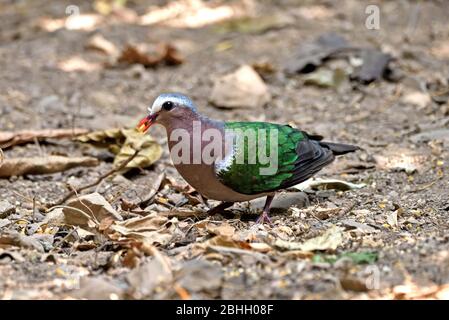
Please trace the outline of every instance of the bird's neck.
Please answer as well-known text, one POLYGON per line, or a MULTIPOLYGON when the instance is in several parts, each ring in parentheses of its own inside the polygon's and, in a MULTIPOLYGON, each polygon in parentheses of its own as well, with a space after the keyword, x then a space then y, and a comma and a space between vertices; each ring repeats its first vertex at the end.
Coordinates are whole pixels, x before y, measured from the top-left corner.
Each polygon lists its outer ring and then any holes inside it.
POLYGON ((182 118, 180 117, 174 117, 170 119, 170 121, 164 124, 167 132, 167 137, 171 137, 170 136, 174 130, 181 129, 185 130, 191 134, 200 127, 202 133, 206 130, 211 128, 216 129, 223 131, 224 129, 224 122, 211 119, 206 116, 199 114, 195 112, 189 112, 184 114, 182 118))
MULTIPOLYGON (((200 163, 194 159, 199 156, 201 157, 203 149, 209 144, 211 140, 210 133, 214 136, 214 142, 223 142, 219 145, 220 149, 224 148, 224 122, 213 120, 193 112, 192 112, 181 118, 171 118, 169 123, 165 125, 167 133, 168 144, 171 152, 174 152, 176 157, 180 154, 186 159, 190 159, 188 163, 203 164, 203 160, 202 157, 200 163), (210 130, 206 135, 205 130, 210 130), (217 141, 215 137, 219 138, 217 141)), ((218 156, 218 154, 214 153, 214 157, 218 156)))

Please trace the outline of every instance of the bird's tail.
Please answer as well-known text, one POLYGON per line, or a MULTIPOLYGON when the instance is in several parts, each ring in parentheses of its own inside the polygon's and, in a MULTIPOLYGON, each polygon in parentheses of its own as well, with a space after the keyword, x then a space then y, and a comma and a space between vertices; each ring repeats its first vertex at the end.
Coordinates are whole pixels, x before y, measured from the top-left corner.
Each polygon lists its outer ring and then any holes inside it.
POLYGON ((323 141, 320 141, 319 144, 323 147, 330 149, 333 153, 335 155, 342 155, 348 153, 353 152, 360 149, 358 146, 346 144, 336 143, 327 142, 323 141))

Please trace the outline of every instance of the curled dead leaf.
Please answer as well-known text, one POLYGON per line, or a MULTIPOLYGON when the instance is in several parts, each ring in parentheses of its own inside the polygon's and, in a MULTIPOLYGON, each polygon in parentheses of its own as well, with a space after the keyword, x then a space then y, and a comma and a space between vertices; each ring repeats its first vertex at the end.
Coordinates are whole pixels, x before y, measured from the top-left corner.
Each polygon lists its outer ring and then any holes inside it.
POLYGON ((183 58, 175 47, 169 44, 162 43, 157 46, 156 52, 152 54, 148 52, 146 48, 142 46, 137 46, 129 45, 125 47, 118 58, 117 62, 121 63, 134 64, 140 64, 147 68, 154 67, 158 66, 162 64, 171 65, 178 65, 184 62, 183 58))
POLYGON ((68 138, 76 136, 87 133, 88 131, 87 129, 77 128, 72 129, 54 129, 32 130, 26 130, 14 132, 6 131, 0 131, 0 147, 5 149, 13 146, 30 142, 34 142, 36 139, 40 140, 48 138, 68 138))
POLYGON ((30 249, 36 250, 40 252, 44 252, 44 249, 41 243, 36 239, 19 233, 18 231, 7 230, 0 233, 0 247, 5 245, 10 246, 15 246, 30 249))
POLYGON ((340 180, 334 179, 309 179, 293 187, 294 188, 303 191, 325 190, 332 189, 343 191, 358 189, 365 187, 366 185, 362 183, 356 184, 340 180))
POLYGON ((91 157, 75 157, 53 156, 46 156, 44 157, 12 158, 4 160, 0 167, 0 177, 4 177, 19 176, 27 174, 49 174, 64 171, 76 167, 90 167, 98 165, 98 160, 91 157))
POLYGON ((215 235, 228 237, 232 237, 233 236, 235 232, 235 228, 230 225, 226 223, 225 223, 218 225, 212 223, 208 223, 206 226, 207 231, 215 235))
POLYGON ((317 237, 309 239, 302 243, 295 242, 291 242, 279 239, 276 240, 273 245, 277 248, 281 250, 296 250, 305 251, 328 250, 335 250, 338 246, 342 244, 343 240, 343 228, 335 226, 332 226, 321 235, 317 237))
POLYGON ((68 204, 62 208, 62 212, 64 215, 64 223, 70 225, 77 226, 89 229, 97 225, 99 225, 103 230, 107 230, 107 225, 111 225, 114 220, 122 220, 122 218, 103 196, 97 193, 93 193, 78 197, 68 202, 68 204))
POLYGON ((99 147, 107 147, 112 152, 116 154, 114 161, 114 165, 118 166, 122 163, 130 158, 134 154, 136 150, 139 150, 138 155, 126 165, 125 169, 136 168, 144 168, 150 166, 160 158, 162 154, 162 149, 160 146, 151 136, 142 134, 135 129, 108 129, 110 130, 98 131, 77 137, 77 140, 86 143, 90 143, 99 147))
POLYGON ((122 222, 116 222, 110 226, 110 230, 118 233, 121 238, 126 238, 135 239, 149 245, 156 244, 162 245, 167 245, 171 240, 175 231, 178 227, 178 218, 173 218, 171 219, 153 214, 143 217, 132 218, 122 222))

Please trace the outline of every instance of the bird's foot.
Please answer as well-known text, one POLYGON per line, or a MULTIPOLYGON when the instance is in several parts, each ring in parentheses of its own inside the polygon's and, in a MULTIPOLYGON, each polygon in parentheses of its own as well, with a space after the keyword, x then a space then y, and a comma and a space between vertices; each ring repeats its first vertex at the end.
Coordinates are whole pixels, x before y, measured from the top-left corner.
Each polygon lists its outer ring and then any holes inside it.
POLYGON ((267 223, 270 225, 272 225, 272 222, 267 212, 264 211, 258 218, 256 221, 256 224, 260 224, 267 223))
POLYGON ((273 195, 268 195, 270 196, 267 196, 265 204, 262 213, 256 221, 256 224, 267 223, 272 226, 272 222, 268 214, 270 210, 271 204, 272 201, 274 197, 273 195))
POLYGON ((207 199, 199 193, 198 192, 199 199, 202 204, 210 210, 211 208, 210 204, 209 204, 207 199))

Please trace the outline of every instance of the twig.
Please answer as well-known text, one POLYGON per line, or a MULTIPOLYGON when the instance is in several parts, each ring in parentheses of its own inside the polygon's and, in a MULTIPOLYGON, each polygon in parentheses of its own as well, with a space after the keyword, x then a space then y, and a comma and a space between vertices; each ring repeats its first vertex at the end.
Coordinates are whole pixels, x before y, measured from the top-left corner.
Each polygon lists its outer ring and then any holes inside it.
POLYGON ((54 245, 50 252, 51 253, 55 252, 59 247, 63 245, 63 244, 69 237, 73 235, 73 234, 76 230, 75 228, 71 230, 70 230, 64 238, 58 243, 54 245))
POLYGON ((75 194, 76 197, 83 206, 85 208, 89 211, 92 217, 92 218, 98 226, 100 224, 91 208, 88 206, 80 199, 79 198, 78 192, 76 190, 73 186, 69 185, 72 190, 75 194))
POLYGON ((156 180, 149 192, 145 197, 143 200, 138 203, 137 204, 138 207, 143 208, 149 205, 151 201, 157 193, 159 190, 165 177, 166 177, 165 170, 156 178, 156 180))
POLYGON ((405 41, 410 42, 419 22, 420 15, 421 3, 418 1, 411 9, 409 15, 406 29, 404 33, 404 37, 405 41))
POLYGON ((440 178, 437 179, 431 182, 420 186, 414 189, 409 191, 409 193, 412 193, 422 191, 426 189, 431 187, 432 186, 440 180, 442 179, 440 178))
POLYGON ((56 202, 49 205, 45 205, 44 207, 46 211, 50 210, 47 208, 60 205, 64 203, 72 197, 84 190, 88 189, 98 184, 108 177, 121 170, 136 157, 140 150, 136 150, 134 154, 132 155, 118 167, 112 169, 104 174, 100 175, 95 181, 91 183, 81 187, 77 189, 73 189, 64 196, 63 198, 56 202))
POLYGON ((70 206, 58 205, 57 205, 52 207, 47 211, 51 211, 58 208, 67 209, 73 210, 80 214, 87 219, 87 220, 92 221, 97 225, 99 225, 98 219, 97 221, 94 216, 91 216, 86 213, 83 211, 75 207, 70 206))

